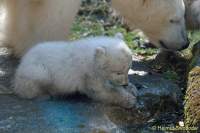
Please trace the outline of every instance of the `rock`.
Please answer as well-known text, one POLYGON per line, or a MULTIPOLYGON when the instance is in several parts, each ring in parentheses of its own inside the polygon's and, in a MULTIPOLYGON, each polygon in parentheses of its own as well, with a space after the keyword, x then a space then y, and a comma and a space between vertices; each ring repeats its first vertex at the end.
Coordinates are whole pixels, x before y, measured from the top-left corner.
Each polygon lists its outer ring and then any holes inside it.
MULTIPOLYGON (((193 53, 193 58, 190 65, 191 69, 188 75, 188 84, 185 99, 185 111, 184 109, 185 116, 185 120, 186 126, 195 126, 200 127, 200 103, 199 105, 200 97, 200 42, 198 42, 198 43, 194 45, 192 53, 193 53)), ((200 132, 200 129, 199 130, 200 132)))
POLYGON ((7 89, 11 87, 10 84, 11 86, 12 79, 14 75, 15 69, 18 63, 18 59, 12 57, 10 54, 11 53, 9 49, 5 48, 0 48, 0 95, 5 94, 10 94, 12 93, 11 89, 7 89))
POLYGON ((190 48, 186 49, 186 50, 179 52, 165 51, 161 50, 155 57, 150 60, 150 63, 151 67, 161 73, 173 72, 174 73, 174 77, 170 77, 173 78, 177 81, 176 82, 180 88, 186 88, 187 77, 188 71, 190 67, 190 63, 193 56, 190 48))
POLYGON ((79 101, 75 100, 52 99, 40 100, 26 100, 20 99, 14 96, 0 96, 0 107, 1 105, 0 114, 0 133, 28 133, 26 132, 34 133, 78 133, 82 132, 89 133, 93 133, 94 131, 99 132, 110 132, 113 130, 121 130, 116 128, 118 127, 106 117, 103 112, 103 107, 97 104, 88 102, 83 99, 79 101))
POLYGON ((126 127, 127 131, 132 132, 139 132, 137 133, 144 132, 156 132, 151 130, 152 124, 159 119, 167 119, 172 123, 177 116, 174 116, 174 112, 182 105, 182 93, 179 87, 175 84, 174 83, 163 78, 162 75, 155 73, 151 73, 151 69, 144 65, 144 63, 138 59, 134 57, 133 58, 133 65, 132 69, 129 73, 129 79, 131 83, 135 84, 138 89, 138 100, 136 108, 135 108, 131 110, 127 110, 117 107, 107 108, 107 116, 108 114, 110 120, 119 125, 122 127, 126 127), (154 122, 150 122, 153 120, 154 122))
POLYGON ((148 109, 153 109, 154 107, 158 109, 163 107, 164 106, 170 107, 170 104, 176 104, 178 105, 180 103, 182 94, 180 89, 176 84, 171 81, 165 79, 162 74, 152 72, 152 70, 146 66, 140 61, 136 59, 133 59, 132 74, 129 75, 130 82, 134 84, 135 84, 138 89, 138 99, 140 103, 143 103, 145 108, 148 109), (160 105, 161 106, 156 106, 156 105, 160 105))

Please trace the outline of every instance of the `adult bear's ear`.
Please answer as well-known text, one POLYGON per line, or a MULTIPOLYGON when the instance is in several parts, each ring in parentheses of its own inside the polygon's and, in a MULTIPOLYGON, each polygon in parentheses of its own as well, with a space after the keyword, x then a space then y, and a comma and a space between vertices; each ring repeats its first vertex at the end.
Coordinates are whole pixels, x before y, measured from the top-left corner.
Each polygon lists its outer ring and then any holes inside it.
POLYGON ((124 36, 121 32, 117 32, 119 33, 116 33, 114 37, 119 39, 124 40, 124 36))
POLYGON ((147 0, 142 0, 142 3, 144 6, 147 2, 147 0))
POLYGON ((103 69, 104 68, 106 67, 106 59, 107 61, 106 56, 106 48, 104 47, 97 47, 95 53, 95 63, 98 67, 103 69))

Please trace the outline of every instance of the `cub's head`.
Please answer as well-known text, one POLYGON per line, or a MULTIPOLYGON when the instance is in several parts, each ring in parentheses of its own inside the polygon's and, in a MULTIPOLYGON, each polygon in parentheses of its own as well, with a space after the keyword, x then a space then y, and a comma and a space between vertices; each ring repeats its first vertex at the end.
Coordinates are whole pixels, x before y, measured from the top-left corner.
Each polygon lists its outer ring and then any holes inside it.
POLYGON ((105 81, 107 81, 114 85, 128 85, 128 72, 132 64, 132 54, 130 50, 125 43, 125 42, 119 39, 117 39, 115 40, 116 44, 114 45, 109 45, 109 42, 107 45, 96 48, 95 57, 95 65, 99 76, 105 81))
POLYGON ((175 51, 184 49, 188 47, 189 43, 186 32, 184 13, 185 15, 185 6, 183 0, 113 0, 113 7, 123 16, 124 16, 128 23, 135 28, 137 28, 141 29, 153 44, 157 47, 167 50, 175 51))

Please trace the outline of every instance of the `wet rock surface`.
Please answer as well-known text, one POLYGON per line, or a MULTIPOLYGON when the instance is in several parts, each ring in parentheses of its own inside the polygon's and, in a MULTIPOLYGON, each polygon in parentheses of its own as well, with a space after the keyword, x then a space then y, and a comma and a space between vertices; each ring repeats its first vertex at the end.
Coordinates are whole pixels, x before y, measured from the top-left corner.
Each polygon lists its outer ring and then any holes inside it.
POLYGON ((19 61, 19 60, 11 56, 10 55, 10 51, 8 49, 4 48, 0 48, 0 95, 3 94, 7 94, 12 93, 10 89, 6 89, 9 88, 12 81, 12 77, 13 78, 16 67, 19 61))
POLYGON ((12 94, 11 87, 11 82, 19 60, 11 58, 5 49, 0 49, 0 64, 0 85, 0 133, 28 133, 26 132, 35 133, 67 133, 65 132, 74 133, 119 133, 137 133, 147 132, 149 133, 162 132, 160 131, 151 130, 153 126, 158 124, 167 125, 179 119, 176 112, 179 107, 181 92, 177 85, 163 78, 160 74, 151 72, 151 70, 141 61, 135 56, 133 58, 133 67, 129 74, 129 78, 131 83, 136 85, 138 89, 138 101, 136 107, 128 110, 117 107, 105 105, 98 103, 93 103, 91 100, 81 96, 77 96, 70 98, 52 98, 48 97, 43 99, 33 100, 27 100, 21 99, 12 94))
POLYGON ((74 133, 78 133, 82 132, 87 133, 95 131, 101 131, 110 132, 117 129, 116 125, 107 118, 102 111, 102 107, 98 106, 98 104, 91 103, 86 101, 82 102, 75 100, 69 100, 67 101, 59 99, 35 100, 30 101, 21 99, 14 96, 1 96, 0 99, 1 110, 0 117, 0 132, 5 133, 25 133, 29 132, 34 133, 67 133, 65 132, 74 133))
POLYGON ((156 105, 158 104, 162 106, 161 104, 166 102, 167 107, 168 106, 167 102, 170 102, 176 104, 180 103, 181 98, 182 94, 181 91, 178 86, 171 81, 165 79, 162 74, 156 73, 154 72, 139 60, 135 57, 134 59, 133 57, 133 62, 132 71, 133 69, 132 75, 130 71, 129 78, 131 83, 135 84, 139 92, 138 97, 139 102, 143 103, 145 107, 150 108, 148 107, 152 108, 152 105, 156 105))

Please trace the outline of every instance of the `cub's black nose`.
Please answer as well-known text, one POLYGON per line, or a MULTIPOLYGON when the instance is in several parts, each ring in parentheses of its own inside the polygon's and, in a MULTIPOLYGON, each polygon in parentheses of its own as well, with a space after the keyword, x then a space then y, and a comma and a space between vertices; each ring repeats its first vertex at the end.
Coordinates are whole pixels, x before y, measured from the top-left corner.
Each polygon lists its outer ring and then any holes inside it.
POLYGON ((127 85, 129 84, 125 84, 121 86, 126 87, 129 86, 127 85))

